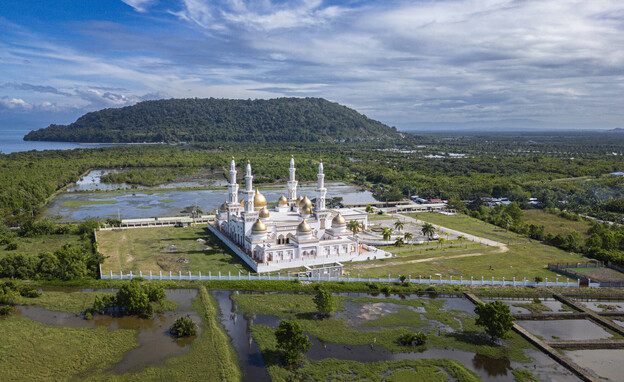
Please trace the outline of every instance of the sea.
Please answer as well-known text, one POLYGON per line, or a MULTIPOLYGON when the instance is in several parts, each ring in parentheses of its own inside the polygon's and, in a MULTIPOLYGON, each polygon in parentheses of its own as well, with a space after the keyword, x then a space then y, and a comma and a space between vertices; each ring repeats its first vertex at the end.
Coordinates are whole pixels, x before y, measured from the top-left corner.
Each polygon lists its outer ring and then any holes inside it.
POLYGON ((67 150, 79 148, 93 148, 111 146, 111 144, 71 143, 73 142, 50 142, 24 141, 23 138, 31 129, 30 128, 8 127, 0 126, 0 153, 5 154, 16 152, 29 151, 34 150, 38 151, 49 150, 67 150))

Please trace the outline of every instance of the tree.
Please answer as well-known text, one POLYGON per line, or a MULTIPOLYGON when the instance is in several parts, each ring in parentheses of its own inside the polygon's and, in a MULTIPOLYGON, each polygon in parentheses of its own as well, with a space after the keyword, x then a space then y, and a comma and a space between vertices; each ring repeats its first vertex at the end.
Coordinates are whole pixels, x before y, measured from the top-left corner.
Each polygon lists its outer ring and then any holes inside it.
POLYGON ((439 247, 441 247, 446 241, 446 239, 442 237, 439 237, 438 239, 439 247))
POLYGON ((350 220, 348 224, 348 229, 353 233, 353 237, 355 241, 355 239, 357 234, 360 230, 360 227, 357 221, 355 220, 350 220))
POLYGON ((300 324, 296 321, 282 320, 279 325, 275 333, 278 348, 282 350, 284 363, 289 365, 299 362, 300 356, 301 354, 306 352, 312 344, 307 336, 303 334, 303 330, 300 324))
POLYGON ((432 224, 428 223, 425 223, 422 227, 421 231, 423 235, 427 236, 430 240, 432 238, 435 232, 435 228, 432 224))
POLYGON ((411 241, 413 240, 413 236, 412 233, 408 232, 405 232, 403 236, 404 242, 410 245, 411 245, 411 241))
POLYGON ((394 224, 395 229, 400 232, 404 227, 405 223, 399 220, 397 220, 394 224))
POLYGON ((389 228, 384 228, 384 230, 382 232, 382 236, 384 240, 388 241, 392 238, 393 230, 389 228))
POLYGON ((496 338, 506 338, 509 336, 508 332, 513 326, 513 317, 511 316, 509 306, 500 301, 493 301, 486 304, 480 303, 475 307, 475 313, 477 314, 476 323, 478 325, 484 327, 486 333, 491 336, 493 340, 496 338))
POLYGON ((331 292, 328 291, 321 288, 319 288, 313 300, 320 315, 324 317, 329 316, 331 312, 335 311, 335 302, 334 297, 331 292))
POLYGON ((458 239, 460 243, 460 245, 462 244, 465 239, 466 239, 464 235, 460 235, 459 234, 458 239))
POLYGON ((370 205, 367 205, 365 209, 365 211, 369 214, 374 212, 374 208, 370 205))
POLYGON ((116 301, 119 307, 123 309, 125 314, 132 315, 151 316, 153 312, 153 308, 148 296, 148 295, 141 286, 138 280, 133 279, 128 283, 123 285, 117 293, 116 297, 116 301))
POLYGON ((398 237, 395 241, 394 245, 400 249, 405 243, 403 237, 398 237))

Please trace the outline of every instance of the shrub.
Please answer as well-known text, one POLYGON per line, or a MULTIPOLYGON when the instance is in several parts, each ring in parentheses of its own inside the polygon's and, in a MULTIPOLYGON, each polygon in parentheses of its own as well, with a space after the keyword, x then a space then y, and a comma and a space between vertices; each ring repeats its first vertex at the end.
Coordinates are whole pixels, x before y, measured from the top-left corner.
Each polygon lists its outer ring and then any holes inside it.
POLYGON ((87 312, 86 312, 84 316, 85 320, 91 320, 93 317, 92 313, 89 311, 87 312))
POLYGON ((299 362, 300 355, 308 350, 311 345, 308 336, 304 335, 301 325, 297 321, 281 320, 279 326, 275 333, 278 348, 282 350, 284 362, 288 365, 299 362))
POLYGON ((5 249, 9 251, 14 250, 16 250, 18 247, 17 243, 13 242, 9 242, 6 246, 6 248, 5 249))
POLYGON ((2 316, 7 315, 11 313, 13 309, 13 306, 9 305, 4 305, 6 306, 0 306, 0 316, 2 316))
POLYGON ((117 293, 116 298, 117 305, 123 310, 125 314, 132 315, 146 316, 147 317, 151 316, 153 312, 153 308, 148 296, 138 281, 132 280, 130 282, 122 286, 117 293))
POLYGON ((193 336, 197 335, 197 329, 198 331, 197 325, 188 315, 183 317, 179 317, 173 324, 170 328, 170 332, 173 336, 178 338, 182 337, 193 336))
POLYGON ((158 302, 162 300, 166 297, 166 294, 164 289, 162 286, 149 284, 145 286, 145 292, 147 293, 149 301, 152 302, 158 302))
POLYGON ((31 298, 36 298, 40 296, 41 296, 41 292, 40 292, 29 286, 22 286, 19 288, 19 292, 21 296, 31 298))
POLYGON ((427 340, 427 335, 419 330, 418 332, 406 333, 399 337, 399 343, 405 346, 412 346, 416 345, 416 346, 425 344, 427 340))
POLYGON ((313 300, 316 306, 318 311, 321 316, 327 316, 335 310, 335 304, 334 297, 331 292, 323 289, 319 288, 313 300))

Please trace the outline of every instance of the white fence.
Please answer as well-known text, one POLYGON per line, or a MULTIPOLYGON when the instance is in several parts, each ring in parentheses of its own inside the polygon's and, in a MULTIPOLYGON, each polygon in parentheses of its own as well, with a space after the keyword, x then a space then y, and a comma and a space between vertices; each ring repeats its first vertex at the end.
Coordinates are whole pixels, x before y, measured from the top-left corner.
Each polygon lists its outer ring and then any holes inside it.
MULTIPOLYGON (((401 283, 400 278, 392 276, 375 278, 348 277, 300 277, 278 274, 251 274, 243 275, 221 274, 221 272, 214 274, 210 272, 207 274, 187 272, 183 273, 162 272, 156 273, 151 272, 127 273, 115 273, 111 271, 107 274, 101 274, 101 279, 108 280, 123 280, 141 277, 148 280, 173 280, 202 281, 225 280, 240 281, 244 280, 261 281, 291 281, 295 280, 306 281, 360 282, 393 283, 401 283)), ((558 278, 553 282, 546 279, 542 282, 529 281, 525 278, 521 280, 507 280, 503 277, 499 281, 494 278, 488 279, 483 277, 476 279, 472 278, 468 279, 450 277, 446 279, 442 277, 422 277, 414 278, 407 275, 404 282, 414 284, 443 285, 506 286, 559 287, 580 287, 580 281, 567 279, 560 282, 558 278)), ((589 287, 600 287, 599 283, 590 282, 589 287)))

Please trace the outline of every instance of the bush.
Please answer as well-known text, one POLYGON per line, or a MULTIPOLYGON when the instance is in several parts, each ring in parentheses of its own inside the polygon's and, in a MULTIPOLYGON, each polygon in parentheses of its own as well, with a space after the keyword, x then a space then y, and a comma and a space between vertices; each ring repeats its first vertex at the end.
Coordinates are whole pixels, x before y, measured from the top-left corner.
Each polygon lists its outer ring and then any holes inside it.
POLYGON ((184 317, 179 317, 173 324, 170 328, 170 332, 173 336, 177 338, 184 337, 193 336, 197 335, 198 330, 197 325, 188 315, 184 317))
POLYGON ((131 280, 130 282, 122 286, 117 293, 116 298, 117 305, 128 315, 137 315, 145 317, 150 317, 153 313, 153 308, 148 296, 144 289, 141 286, 139 281, 131 280))
POLYGON ((18 247, 17 243, 13 242, 10 242, 6 245, 5 249, 9 251, 14 250, 16 250, 18 247))
POLYGON ((150 302, 158 302, 162 300, 166 297, 165 289, 161 286, 149 284, 144 287, 147 294, 150 302))
POLYGON ((427 335, 420 331, 413 333, 405 333, 399 337, 399 343, 405 346, 424 345, 427 340, 427 335))
POLYGON ((87 312, 86 312, 84 316, 85 320, 91 320, 93 317, 92 313, 89 311, 87 312))
POLYGON ((299 362, 301 353, 305 353, 311 345, 308 336, 304 335, 301 325, 297 321, 281 320, 279 326, 275 332, 277 343, 277 347, 282 350, 283 354, 284 363, 288 365, 294 364, 299 362))
POLYGON ((0 316, 2 316, 7 315, 11 313, 13 309, 13 306, 9 305, 4 305, 6 306, 0 306, 0 316))
POLYGON ((334 297, 331 292, 328 291, 321 288, 319 288, 313 300, 316 306, 318 311, 321 316, 327 316, 331 314, 335 309, 335 304, 334 297))
POLYGON ((41 296, 41 292, 40 292, 29 286, 22 286, 18 289, 21 296, 31 298, 36 298, 40 296, 41 296))

